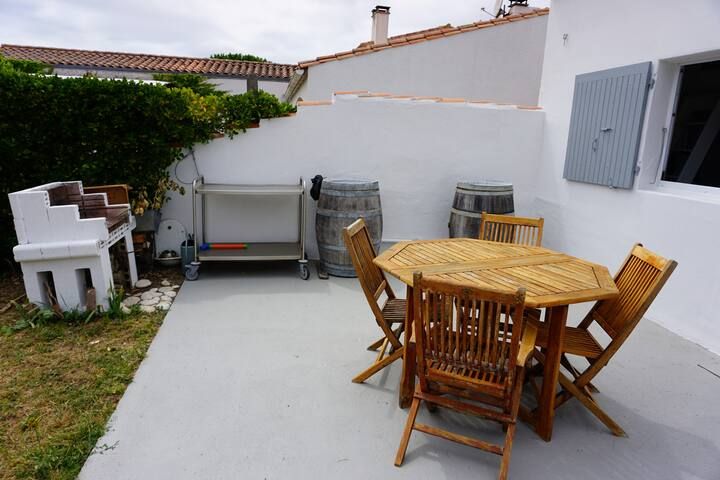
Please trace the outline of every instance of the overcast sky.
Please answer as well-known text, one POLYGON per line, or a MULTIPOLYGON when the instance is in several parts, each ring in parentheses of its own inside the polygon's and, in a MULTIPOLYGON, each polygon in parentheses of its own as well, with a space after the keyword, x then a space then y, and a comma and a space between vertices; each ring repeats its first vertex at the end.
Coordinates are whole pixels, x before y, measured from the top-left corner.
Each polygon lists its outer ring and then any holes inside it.
MULTIPOLYGON (((371 23, 370 12, 379 0, 70 0, 64 1, 42 0, 0 0, 0 43, 204 57, 212 53, 229 51, 256 54, 276 62, 291 63, 353 48, 370 37, 371 23)), ((449 23, 457 25, 490 18, 480 7, 492 8, 494 0, 381 0, 382 4, 391 5, 390 36, 449 23)), ((549 7, 550 0, 530 0, 532 6, 549 7)))

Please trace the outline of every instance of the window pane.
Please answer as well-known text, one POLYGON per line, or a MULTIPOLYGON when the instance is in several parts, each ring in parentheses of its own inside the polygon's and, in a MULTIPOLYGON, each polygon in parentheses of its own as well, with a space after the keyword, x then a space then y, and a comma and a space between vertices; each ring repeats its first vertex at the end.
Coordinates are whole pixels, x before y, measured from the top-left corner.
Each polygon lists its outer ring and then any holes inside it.
POLYGON ((673 129, 667 163, 662 180, 707 186, 720 187, 720 61, 684 66, 683 69, 680 89, 674 118, 673 129))

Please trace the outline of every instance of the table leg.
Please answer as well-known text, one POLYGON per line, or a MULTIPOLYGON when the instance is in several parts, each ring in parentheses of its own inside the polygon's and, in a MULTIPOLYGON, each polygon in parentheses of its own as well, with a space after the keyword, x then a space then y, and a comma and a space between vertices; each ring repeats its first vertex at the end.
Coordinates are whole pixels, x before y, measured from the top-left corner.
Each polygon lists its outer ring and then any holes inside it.
POLYGON ((416 363, 415 342, 411 341, 413 329, 413 288, 407 285, 407 291, 406 296, 407 302, 407 306, 405 322, 405 333, 404 337, 405 347, 403 357, 403 365, 402 374, 399 391, 399 407, 404 408, 409 407, 412 401, 415 387, 416 363))
POLYGON ((551 441, 555 407, 556 389, 558 382, 565 328, 567 319, 568 306, 557 306, 547 310, 548 334, 547 348, 545 354, 544 374, 537 420, 536 429, 539 436, 546 441, 551 441))

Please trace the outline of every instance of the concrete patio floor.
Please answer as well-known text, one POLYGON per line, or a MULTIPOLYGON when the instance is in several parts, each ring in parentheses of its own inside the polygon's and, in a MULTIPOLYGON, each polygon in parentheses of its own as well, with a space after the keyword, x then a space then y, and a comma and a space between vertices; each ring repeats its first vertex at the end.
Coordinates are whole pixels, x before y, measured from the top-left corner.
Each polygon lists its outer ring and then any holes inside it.
MULTIPOLYGON (((135 377, 110 421, 109 428, 81 472, 80 479, 312 479, 496 478, 500 457, 414 432, 402 469, 392 464, 407 412, 397 407, 397 388, 401 366, 399 361, 361 386, 349 381, 375 358, 365 347, 380 336, 356 279, 318 280, 314 273, 308 282, 298 279, 295 265, 287 265, 203 269, 199 281, 185 283, 135 377)), ((598 376, 599 402, 628 432, 629 438, 615 438, 575 400, 557 411, 552 443, 542 442, 524 423, 518 427, 509 475, 515 479, 720 479, 720 378, 698 366, 720 373, 720 358, 648 321, 643 321, 611 364, 598 376)), ((497 441, 503 437, 498 425, 444 411, 434 414, 421 410, 421 421, 497 441)), ((576 323, 578 310, 570 311, 576 323)))

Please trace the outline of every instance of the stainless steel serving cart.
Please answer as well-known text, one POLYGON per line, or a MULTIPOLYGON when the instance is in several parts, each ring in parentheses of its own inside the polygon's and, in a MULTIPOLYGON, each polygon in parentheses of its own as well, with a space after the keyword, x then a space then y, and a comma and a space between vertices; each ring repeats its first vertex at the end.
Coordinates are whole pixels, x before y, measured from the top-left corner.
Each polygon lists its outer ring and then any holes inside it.
POLYGON ((210 184, 204 182, 204 178, 200 176, 193 181, 192 190, 192 203, 194 250, 194 261, 185 267, 185 275, 188 280, 198 279, 200 263, 207 261, 250 261, 297 260, 299 264, 299 273, 301 278, 305 280, 309 279, 309 270, 305 254, 305 233, 307 201, 305 182, 301 176, 298 184, 292 185, 273 185, 269 184, 255 185, 210 184), (299 225, 298 242, 272 242, 250 243, 244 248, 201 249, 201 242, 206 242, 206 202, 204 198, 208 195, 261 196, 299 196, 298 220, 299 225), (198 232, 198 198, 200 202, 200 228, 198 232))

